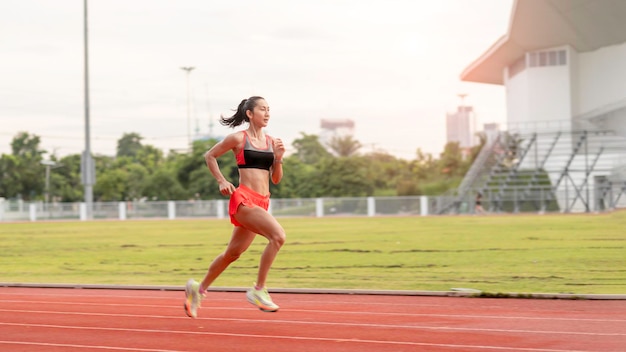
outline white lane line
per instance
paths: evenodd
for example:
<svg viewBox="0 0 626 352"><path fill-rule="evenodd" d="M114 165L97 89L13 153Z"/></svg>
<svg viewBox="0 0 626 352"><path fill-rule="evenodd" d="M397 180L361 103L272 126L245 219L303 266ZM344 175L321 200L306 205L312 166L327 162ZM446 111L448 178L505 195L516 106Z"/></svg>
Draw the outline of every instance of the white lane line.
<svg viewBox="0 0 626 352"><path fill-rule="evenodd" d="M570 350L533 348L478 345L449 344L414 342L391 341L337 338L311 337L297 336L273 335L267 335L232 333L201 332L193 331L161 330L125 328L99 328L76 326L66 326L39 324L12 324L0 323L0 325L6 325L30 327L36 327L56 329L95 330L132 332L139 333L160 333L188 335L195 335L248 338L277 339L287 340L336 342L364 344L389 345L421 346L458 348L466 350L471 349L517 351L550 352L590 352L583 350Z"/></svg>
<svg viewBox="0 0 626 352"><path fill-rule="evenodd" d="M358 323L334 322L290 320L262 319L227 318L219 317L220 318L200 317L196 320L215 321L220 322L227 321L254 324L260 323L267 324L293 324L306 325L329 326L362 327L385 329L434 330L432 331L477 332L500 333L534 334L543 335L573 335L606 337L619 336L626 336L626 333L608 333L586 332L557 331L539 330L509 329L481 328L416 325L392 324ZM4 310L0 309L2 311L24 314L54 314L59 315L92 316L130 318L143 319L183 319L187 320L190 318L183 316L171 316L132 314L109 313L63 312L58 312L26 310ZM10 325L15 323L5 322L0 322L0 325Z"/></svg>
<svg viewBox="0 0 626 352"><path fill-rule="evenodd" d="M36 292L41 289L36 289L28 296L57 297L64 297L105 298L116 299L114 298L143 299L173 299L177 296L184 297L184 291L167 291L149 290L141 291L142 295L135 295L121 294L125 290L88 289L69 288L61 290L74 290L70 293L44 293ZM390 302L383 301L365 302L367 305L387 306L434 307L467 307L466 302L459 299L472 299L465 297L443 297L421 296L395 296L401 299L414 299L415 301L405 303L393 302L392 298ZM524 312L533 311L544 311L533 307L502 304L485 304L488 303L494 303L481 298L474 298L474 302L485 303L479 306L480 309L494 309L499 310L503 308L516 310L523 309ZM296 301L300 303L319 304L336 304L341 306L350 305L362 306L365 303L361 301L332 299L333 300L303 300L300 298ZM286 297L319 296L320 294L280 293L274 293L277 297L281 296ZM223 296L227 295L232 296L242 295L246 292L222 291L216 291L209 294ZM566 304L570 303L574 304L587 302L600 303L604 303L599 301L571 300L558 300L555 302ZM2 287L0 287L0 296L24 296L24 292L10 292L2 291ZM92 291L109 292L112 294L96 294L80 295L81 292ZM425 303L424 300L446 300L447 304L441 303ZM232 298L218 298L217 301L240 301L240 299ZM343 299L344 294L321 294L323 296L334 296ZM394 297L392 296L374 296L379 300ZM44 288L40 290L59 290L56 288L48 289ZM527 299L508 299L518 301ZM462 303L457 305L450 304L450 303Z"/></svg>
<svg viewBox="0 0 626 352"><path fill-rule="evenodd" d="M401 316L412 317L456 318L485 319L519 320L548 321L597 322L626 323L626 319L594 318L587 318L573 317L569 318L557 317L536 317L503 315L484 315L462 314L417 313L407 313L363 311L325 310L313 309L309 310L303 309L295 309L289 308L289 312L301 312L309 314L316 313L351 315ZM59 302L41 301L19 300L6 300L1 302L12 303L18 305L40 304L41 305L66 305L77 306L81 305L88 306L121 307L137 307L173 309L181 310L182 303L177 302L175 306L165 305L133 304L105 303L77 302ZM212 310L250 310L250 308L230 307L211 307ZM283 304L283 310L287 310Z"/></svg>
<svg viewBox="0 0 626 352"><path fill-rule="evenodd" d="M175 350L153 349L147 349L127 347L100 346L96 345L87 345L65 344L51 343L35 342L13 341L0 341L0 346L1 344L12 345L24 345L35 346L58 347L78 348L85 349L93 349L116 350L128 351L151 352L184 352L182 351Z"/></svg>
<svg viewBox="0 0 626 352"><path fill-rule="evenodd" d="M27 294L31 297L57 297L61 298L70 297L73 299L81 298L85 298L124 299L155 299L175 299L177 298L171 295L166 296L144 295L97 295L93 294L89 295L80 295L80 290L75 294L69 293L65 294L57 293L52 294L42 293ZM384 306L393 306L402 307L406 306L415 307L448 307L451 305L439 304L428 304L417 302L402 303L392 302L365 302L369 305ZM299 299L296 301L300 303L317 304L330 304L342 306L349 305L362 306L364 302L330 300L303 300ZM24 293L9 293L0 291L0 297L5 296L16 296L20 297L24 296ZM241 298L217 298L216 301L241 301ZM229 297L238 295L242 297L245 295L245 292L240 293L236 292L228 292ZM178 295L184 300L184 291ZM278 293L274 293L278 296L286 294ZM223 292L218 293L223 294Z"/></svg>

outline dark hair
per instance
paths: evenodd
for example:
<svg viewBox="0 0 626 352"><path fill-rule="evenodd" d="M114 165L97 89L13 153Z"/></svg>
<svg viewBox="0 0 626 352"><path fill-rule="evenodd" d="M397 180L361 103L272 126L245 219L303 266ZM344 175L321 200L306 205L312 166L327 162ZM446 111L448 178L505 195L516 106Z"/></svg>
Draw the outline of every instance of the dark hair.
<svg viewBox="0 0 626 352"><path fill-rule="evenodd" d="M228 118L223 116L220 119L220 123L225 126L233 128L240 125L245 122L249 122L249 119L246 113L248 110L252 111L257 104L258 100L264 99L263 97L257 96L253 96L249 98L242 100L235 111L235 114Z"/></svg>

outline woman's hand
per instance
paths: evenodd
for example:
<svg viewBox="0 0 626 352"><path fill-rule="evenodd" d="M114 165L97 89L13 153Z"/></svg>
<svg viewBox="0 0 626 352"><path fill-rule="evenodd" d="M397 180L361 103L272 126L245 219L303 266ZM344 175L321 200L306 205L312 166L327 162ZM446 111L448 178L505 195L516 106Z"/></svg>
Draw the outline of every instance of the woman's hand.
<svg viewBox="0 0 626 352"><path fill-rule="evenodd" d="M223 181L218 183L220 193L225 196L230 196L235 190L235 188L233 184L225 180Z"/></svg>
<svg viewBox="0 0 626 352"><path fill-rule="evenodd" d="M273 138L273 148L275 156L275 160L282 160L283 156L285 152L285 148L283 143L281 139L277 138Z"/></svg>

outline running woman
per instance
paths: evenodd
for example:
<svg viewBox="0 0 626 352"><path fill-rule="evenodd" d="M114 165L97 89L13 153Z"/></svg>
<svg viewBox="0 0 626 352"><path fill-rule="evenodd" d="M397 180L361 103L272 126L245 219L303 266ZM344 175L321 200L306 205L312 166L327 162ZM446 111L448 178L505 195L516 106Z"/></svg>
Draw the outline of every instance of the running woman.
<svg viewBox="0 0 626 352"><path fill-rule="evenodd" d="M269 180L278 185L283 175L282 165L285 148L281 140L265 134L264 130L270 118L270 109L265 99L258 96L253 96L247 99L242 100L233 116L220 118L220 124L233 128L246 122L250 124L246 130L234 132L212 147L205 155L207 167L218 182L220 193L225 196L230 196L229 209L230 220L234 227L230 241L225 250L213 260L202 282L189 279L186 285L185 311L188 316L196 318L198 309L207 289L226 268L246 251L258 234L263 236L269 241L261 256L256 284L246 292L247 300L261 310L267 312L275 312L280 308L272 300L265 286L268 273L276 256L286 239L285 230L267 210L269 205ZM222 175L216 158L231 150L235 155L239 172L239 184L237 188Z"/></svg>

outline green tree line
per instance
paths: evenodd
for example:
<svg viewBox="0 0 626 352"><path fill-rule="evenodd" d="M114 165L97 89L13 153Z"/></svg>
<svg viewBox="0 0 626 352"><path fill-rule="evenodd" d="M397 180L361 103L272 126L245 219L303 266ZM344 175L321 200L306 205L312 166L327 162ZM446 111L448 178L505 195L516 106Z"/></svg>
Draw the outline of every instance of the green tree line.
<svg viewBox="0 0 626 352"><path fill-rule="evenodd" d="M447 143L437 159L417 148L414 160L405 160L381 151L358 153L362 145L350 136L332 139L326 146L321 143L317 135L302 133L293 143L294 152L284 158L285 175L280 185L271 185L270 191L275 198L290 198L437 195L458 186L482 146L484 139L465 158L457 142ZM96 173L96 183L93 190L95 201L214 199L221 199L217 183L205 166L204 153L219 141L215 140L194 141L190 152L171 151L166 155L154 146L142 143L143 138L137 133L125 133L117 142L116 156L95 155ZM2 154L0 158L0 197L8 199L45 200L47 180L50 200L65 202L82 201L84 188L81 182L81 154L76 154L59 157L41 148L41 137L21 131L11 141L11 154ZM238 171L234 155L227 153L218 160L223 173L236 185L238 180ZM54 164L46 181L46 165L42 164L43 160L51 160Z"/></svg>

